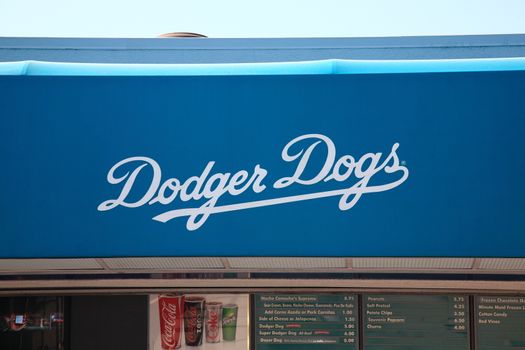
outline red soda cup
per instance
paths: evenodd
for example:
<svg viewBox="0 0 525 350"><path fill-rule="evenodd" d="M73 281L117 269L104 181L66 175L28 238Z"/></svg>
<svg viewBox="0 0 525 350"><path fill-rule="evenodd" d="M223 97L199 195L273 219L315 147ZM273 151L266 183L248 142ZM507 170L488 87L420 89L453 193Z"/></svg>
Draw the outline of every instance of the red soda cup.
<svg viewBox="0 0 525 350"><path fill-rule="evenodd" d="M161 345L163 350L171 350L180 348L181 344L182 328L184 296L170 295L159 295L159 306L160 330L161 336Z"/></svg>

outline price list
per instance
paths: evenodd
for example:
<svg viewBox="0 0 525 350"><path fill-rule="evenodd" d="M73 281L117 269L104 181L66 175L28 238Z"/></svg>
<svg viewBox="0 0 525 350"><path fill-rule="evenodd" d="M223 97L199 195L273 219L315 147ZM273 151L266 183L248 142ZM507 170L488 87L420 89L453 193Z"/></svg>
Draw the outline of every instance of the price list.
<svg viewBox="0 0 525 350"><path fill-rule="evenodd" d="M255 324L255 350L270 350L281 349L294 350L311 348L317 350L358 350L358 334L357 296L351 294L255 294L255 308L254 312Z"/></svg>
<svg viewBox="0 0 525 350"><path fill-rule="evenodd" d="M470 346L469 331L469 310L468 297L463 295L428 295L424 296L410 295L374 295L363 295L363 350L469 350Z"/></svg>
<svg viewBox="0 0 525 350"><path fill-rule="evenodd" d="M475 298L476 320L476 348L479 350L490 350L525 349L525 297L489 296L479 296Z"/></svg>

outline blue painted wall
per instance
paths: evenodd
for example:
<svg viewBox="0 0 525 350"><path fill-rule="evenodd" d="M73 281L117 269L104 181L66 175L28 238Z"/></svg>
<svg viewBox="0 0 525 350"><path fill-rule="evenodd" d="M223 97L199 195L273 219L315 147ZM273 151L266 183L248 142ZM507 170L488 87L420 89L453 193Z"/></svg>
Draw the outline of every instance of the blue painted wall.
<svg viewBox="0 0 525 350"><path fill-rule="evenodd" d="M524 70L517 71L315 75L202 76L0 76L0 105L2 109L0 135L1 183L0 211L1 257L195 256L461 256L524 257L525 238L525 137ZM153 167L142 158L122 165L109 178L110 168L129 157L148 157L159 163L162 183L173 177L184 183L189 177L202 174L209 161L215 162L204 183L215 173L232 174L244 169L253 175L258 164L267 171L262 192L250 188L236 195L226 193L216 202L217 207L351 189L364 178L347 158L339 173L350 167L350 176L340 181L319 179L309 184L294 183L282 188L274 186L279 180L293 175L300 162L282 156L285 145L298 136L319 133L334 141L338 158L351 154L356 162L370 152L380 159L378 169L364 186L384 186L404 180L379 192L365 193L351 209L341 205L342 194L248 209L213 213L200 227L191 227L192 218L184 215L165 222L157 217L172 210L200 208L207 201L201 197L183 201L179 194L166 203L150 201L146 194L153 180ZM326 141L313 150L301 179L315 179L328 158ZM130 205L107 206L123 193L124 183L139 166L143 166L124 201ZM319 140L316 135L297 143L285 154L306 154L309 147ZM398 142L397 160L388 156ZM165 186L162 196L171 196L174 189ZM146 197L148 203L134 204Z"/></svg>

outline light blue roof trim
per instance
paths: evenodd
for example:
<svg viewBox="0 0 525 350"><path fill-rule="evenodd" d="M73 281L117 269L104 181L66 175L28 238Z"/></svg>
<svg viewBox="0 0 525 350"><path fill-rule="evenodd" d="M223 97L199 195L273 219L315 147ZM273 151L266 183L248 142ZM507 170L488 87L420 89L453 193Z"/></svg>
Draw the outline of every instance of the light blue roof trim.
<svg viewBox="0 0 525 350"><path fill-rule="evenodd" d="M486 71L508 71L525 70L525 56L518 58L479 59L429 60L399 60L377 61L342 61L341 64L337 64L335 74L350 74L389 73L413 73L436 72L463 72Z"/></svg>
<svg viewBox="0 0 525 350"><path fill-rule="evenodd" d="M525 70L525 57L517 58L479 59L425 60L331 60L296 62L268 63L201 64L108 64L25 61L0 63L0 75L59 76L172 76L178 75L195 76L220 75L271 75L350 74L405 73L444 72L497 71L510 71Z"/></svg>
<svg viewBox="0 0 525 350"><path fill-rule="evenodd" d="M20 62L10 62L0 63L0 75L26 75L26 70L29 62L27 61L24 61Z"/></svg>

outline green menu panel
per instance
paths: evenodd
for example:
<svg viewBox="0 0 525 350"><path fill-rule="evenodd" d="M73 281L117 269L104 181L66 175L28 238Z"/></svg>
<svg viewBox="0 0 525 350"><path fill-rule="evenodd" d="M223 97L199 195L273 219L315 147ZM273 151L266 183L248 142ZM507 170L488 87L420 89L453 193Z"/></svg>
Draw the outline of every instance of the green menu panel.
<svg viewBox="0 0 525 350"><path fill-rule="evenodd" d="M469 304L467 295L391 295L365 294L362 299L363 305L363 350L469 350L470 346L469 329Z"/></svg>
<svg viewBox="0 0 525 350"><path fill-rule="evenodd" d="M510 350L525 349L525 297L491 296L479 296L475 298L476 322L476 338L477 350Z"/></svg>
<svg viewBox="0 0 525 350"><path fill-rule="evenodd" d="M353 294L255 294L255 308L254 312L255 326L255 350L297 350L301 349L324 350L358 350L358 331L357 296Z"/></svg>

